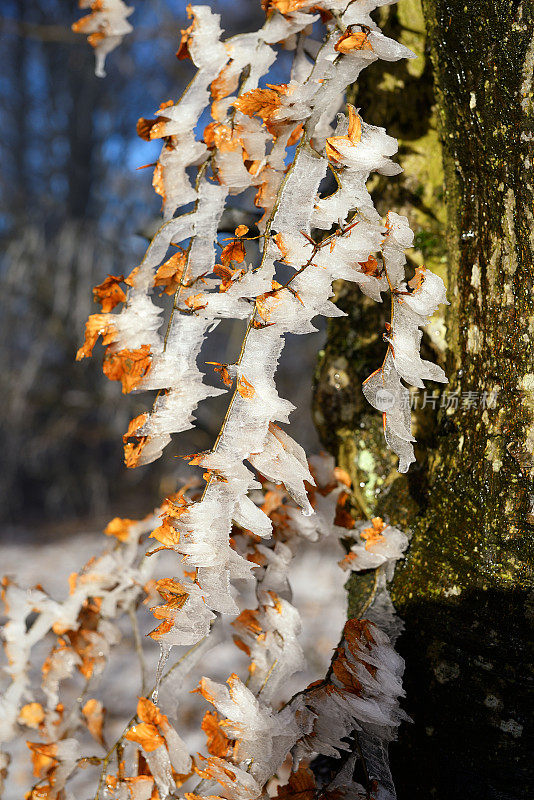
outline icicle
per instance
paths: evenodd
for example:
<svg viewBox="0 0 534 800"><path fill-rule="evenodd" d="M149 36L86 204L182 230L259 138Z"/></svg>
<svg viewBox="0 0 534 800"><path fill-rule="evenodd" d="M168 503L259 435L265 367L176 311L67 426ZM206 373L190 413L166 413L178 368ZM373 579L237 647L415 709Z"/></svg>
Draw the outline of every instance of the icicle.
<svg viewBox="0 0 534 800"><path fill-rule="evenodd" d="M159 690L165 667L168 661L172 647L171 646L160 642L160 655L156 669L155 684L151 696L152 702L157 705L159 694Z"/></svg>

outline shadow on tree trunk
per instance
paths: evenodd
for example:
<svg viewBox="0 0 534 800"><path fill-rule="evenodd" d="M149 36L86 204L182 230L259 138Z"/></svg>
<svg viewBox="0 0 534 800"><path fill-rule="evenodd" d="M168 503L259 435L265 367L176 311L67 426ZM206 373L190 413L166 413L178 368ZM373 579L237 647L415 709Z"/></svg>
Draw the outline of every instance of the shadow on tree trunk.
<svg viewBox="0 0 534 800"><path fill-rule="evenodd" d="M391 762L399 799L446 797L452 800L525 800L534 796L534 773L531 748L534 737L531 713L534 653L527 643L532 641L533 598L521 590L507 592L490 590L468 592L432 603L414 600L406 604L403 612L406 628L398 643L399 652L407 657L404 683L407 695L405 708L415 723L405 725L402 732L402 745L395 744L390 747Z"/></svg>

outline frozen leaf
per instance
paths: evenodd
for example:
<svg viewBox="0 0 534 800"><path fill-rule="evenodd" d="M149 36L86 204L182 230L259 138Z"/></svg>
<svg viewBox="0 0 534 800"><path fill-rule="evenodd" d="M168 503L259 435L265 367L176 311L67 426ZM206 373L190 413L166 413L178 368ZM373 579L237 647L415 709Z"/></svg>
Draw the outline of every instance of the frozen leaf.
<svg viewBox="0 0 534 800"><path fill-rule="evenodd" d="M243 113L249 116L258 116L265 122L270 120L275 112L281 106L281 94L287 88L282 86L263 89L258 88L246 93L234 101L234 107Z"/></svg>
<svg viewBox="0 0 534 800"><path fill-rule="evenodd" d="M45 719L45 713L41 704L33 701L32 703L26 704L22 707L19 716L19 722L31 728L38 729L40 725Z"/></svg>
<svg viewBox="0 0 534 800"><path fill-rule="evenodd" d="M384 541L385 539L382 532L386 526L382 519L380 517L376 517L371 520L371 525L369 528L365 528L360 537L366 541L365 548L369 549L376 544Z"/></svg>
<svg viewBox="0 0 534 800"><path fill-rule="evenodd" d="M141 437L135 442L127 442L124 446L124 463L127 468L134 468L140 465L144 450L148 440L148 437Z"/></svg>
<svg viewBox="0 0 534 800"><path fill-rule="evenodd" d="M296 771L290 774L287 784L278 787L277 795L276 796L277 800L315 800L317 787L314 775L307 765L301 764Z"/></svg>
<svg viewBox="0 0 534 800"><path fill-rule="evenodd" d="M82 713L86 721L88 729L92 736L104 746L103 734L105 709L100 701L92 698L86 702L82 708Z"/></svg>
<svg viewBox="0 0 534 800"><path fill-rule="evenodd" d="M57 743L47 744L27 741L26 744L30 750L34 777L39 778L45 775L49 768L57 762Z"/></svg>
<svg viewBox="0 0 534 800"><path fill-rule="evenodd" d="M207 710L203 718L201 726L206 736L208 752L212 755L222 758L227 756L230 745L230 741L221 725L221 722L217 713L214 711Z"/></svg>
<svg viewBox="0 0 534 800"><path fill-rule="evenodd" d="M245 376L241 375L238 379L237 384L237 390L242 397L246 399L250 399L254 397L256 392L253 386L247 379Z"/></svg>
<svg viewBox="0 0 534 800"><path fill-rule="evenodd" d="M131 727L125 735L125 739L140 744L144 751L148 753L153 751L164 745L165 741L158 731L157 727L153 724L142 722Z"/></svg>
<svg viewBox="0 0 534 800"><path fill-rule="evenodd" d="M179 544L180 534L176 529L172 523L172 519L165 517L163 523L157 528L151 532L150 537L155 539L161 543L165 547L174 549Z"/></svg>
<svg viewBox="0 0 534 800"><path fill-rule="evenodd" d="M126 296L123 290L120 286L120 282L124 280L124 275L116 276L110 275L100 284L93 288L93 294L95 302L101 302L103 313L108 313L117 305L126 300Z"/></svg>
<svg viewBox="0 0 534 800"><path fill-rule="evenodd" d="M164 633L168 632L172 626L178 610L182 608L187 600L189 595L183 584L175 580L167 578L156 581L156 589L165 603L151 608L151 612L157 619L165 620L159 627L150 634L152 638L156 639Z"/></svg>
<svg viewBox="0 0 534 800"><path fill-rule="evenodd" d="M228 364L222 364L218 362L205 362L208 364L214 366L214 371L219 374L224 384L229 387L232 385L233 381L230 375L228 368Z"/></svg>
<svg viewBox="0 0 534 800"><path fill-rule="evenodd" d="M164 115L165 109L173 106L175 101L169 100L160 105L157 116L153 119L139 118L136 128L137 133L139 137L147 141L165 136L165 123L169 122L169 118Z"/></svg>
<svg viewBox="0 0 534 800"><path fill-rule="evenodd" d="M342 155L339 150L339 146L355 146L361 141L362 133L361 119L355 109L352 105L348 105L349 116L348 133L344 136L331 137L326 139L326 153L328 158L334 161L338 161L342 159Z"/></svg>
<svg viewBox="0 0 534 800"><path fill-rule="evenodd" d="M336 51L344 54L359 50L373 50L372 46L365 31L357 31L347 30L337 41L334 48Z"/></svg>
<svg viewBox="0 0 534 800"><path fill-rule="evenodd" d="M108 345L115 341L117 333L114 323L115 317L110 314L93 314L88 319L85 328L85 338L84 345L77 351L76 360L80 360L86 357L90 357L95 346L99 336L102 336L102 341L103 345Z"/></svg>
<svg viewBox="0 0 534 800"><path fill-rule="evenodd" d="M190 37L193 29L193 25L191 25L185 29L181 29L181 36L179 45L178 49L176 53L176 57L180 60L190 59L191 55L189 49Z"/></svg>
<svg viewBox="0 0 534 800"><path fill-rule="evenodd" d="M150 368L151 364L150 345L144 345L136 350L121 350L107 354L104 360L103 369L104 373L109 380L116 380L121 381L123 393L129 393L138 385Z"/></svg>
<svg viewBox="0 0 534 800"><path fill-rule="evenodd" d="M184 273L187 262L187 257L185 252L181 250L174 254L158 268L155 274L154 281L154 286L163 288L164 293L170 295L174 294L178 288L182 285Z"/></svg>
<svg viewBox="0 0 534 800"><path fill-rule="evenodd" d="M245 249L242 242L234 240L224 247L221 254L221 260L222 264L227 265L231 262L242 263L245 257Z"/></svg>
<svg viewBox="0 0 534 800"><path fill-rule="evenodd" d="M116 517L109 522L104 531L105 535L117 537L118 541L124 542L129 541L131 526L135 524L135 520Z"/></svg>

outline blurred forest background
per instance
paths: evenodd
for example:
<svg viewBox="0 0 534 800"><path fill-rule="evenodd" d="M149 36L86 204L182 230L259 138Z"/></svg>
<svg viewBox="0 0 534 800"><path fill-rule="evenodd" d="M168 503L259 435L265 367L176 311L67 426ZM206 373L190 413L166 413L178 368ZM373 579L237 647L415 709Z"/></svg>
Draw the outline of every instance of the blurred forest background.
<svg viewBox="0 0 534 800"><path fill-rule="evenodd" d="M171 456L209 447L217 430L218 413L200 409L200 432L195 440L184 438L153 465L130 471L123 466L121 437L131 417L145 409L147 396L121 396L119 384L108 382L102 374L100 356L77 364L73 357L82 340L86 317L94 310L91 289L109 273L126 274L139 263L147 244L144 232L154 230L160 213L160 200L151 187L151 170L137 168L156 159L161 144L139 140L134 129L139 116L151 116L163 100L177 99L194 71L192 63L175 57L181 27L187 27L186 0L155 0L133 3L133 31L107 59L105 80L94 76L94 53L84 37L69 30L81 12L72 0L2 0L0 16L0 34L3 70L0 76L1 163L0 188L0 279L3 310L0 325L1 460L0 483L0 516L8 528L77 519L98 527L113 513L145 514L157 503L162 492L174 489L176 473L184 463ZM294 436L310 450L318 449L309 409L313 366L322 339L317 335L298 342L298 353L290 346L280 374L280 393L305 408L293 417ZM256 29L264 15L256 0L209 0L220 14L227 35Z"/></svg>

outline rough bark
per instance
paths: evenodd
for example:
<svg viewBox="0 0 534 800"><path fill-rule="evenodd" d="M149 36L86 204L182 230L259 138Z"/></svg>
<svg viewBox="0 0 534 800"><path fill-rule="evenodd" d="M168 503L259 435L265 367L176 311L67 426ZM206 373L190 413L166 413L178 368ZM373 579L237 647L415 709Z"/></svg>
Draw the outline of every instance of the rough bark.
<svg viewBox="0 0 534 800"><path fill-rule="evenodd" d="M534 773L530 746L528 700L532 685L532 573L534 562L532 495L534 435L533 268L534 264L532 75L534 67L534 3L480 0L468 4L454 0L423 0L434 77L445 177L449 295L446 368L451 381L448 392L459 391L459 406L418 415L421 464L405 478L386 473L388 456L379 456L376 425L357 387L381 343L368 323L377 325L376 313L342 287L339 294L350 314L349 319L333 323L317 376L318 423L326 442L351 472L358 485L355 502L411 528L413 534L408 557L396 573L391 595L407 628L398 645L406 660L406 707L415 723L403 727L399 744L391 750L399 798L501 798L521 800L534 796ZM373 583L369 575L349 581L351 613L358 613L368 602ZM498 393L495 408L483 407L491 392Z"/></svg>

